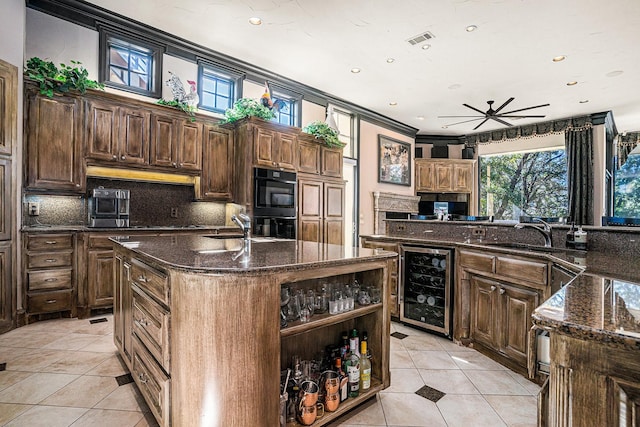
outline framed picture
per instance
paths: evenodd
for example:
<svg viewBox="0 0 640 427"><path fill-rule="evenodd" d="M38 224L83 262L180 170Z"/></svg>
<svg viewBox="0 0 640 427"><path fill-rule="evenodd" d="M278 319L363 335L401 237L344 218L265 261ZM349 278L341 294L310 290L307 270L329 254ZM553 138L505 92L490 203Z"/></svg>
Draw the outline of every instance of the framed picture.
<svg viewBox="0 0 640 427"><path fill-rule="evenodd" d="M379 154L378 165L378 182L409 186L411 185L411 144L393 139L383 135L378 135L378 150Z"/></svg>

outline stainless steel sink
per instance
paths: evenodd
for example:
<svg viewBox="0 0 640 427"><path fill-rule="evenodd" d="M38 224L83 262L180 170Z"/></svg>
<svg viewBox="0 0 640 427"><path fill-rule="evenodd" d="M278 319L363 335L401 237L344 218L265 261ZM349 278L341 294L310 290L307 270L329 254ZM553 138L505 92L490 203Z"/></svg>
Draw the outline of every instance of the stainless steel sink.
<svg viewBox="0 0 640 427"><path fill-rule="evenodd" d="M489 243L486 243L487 246L491 246L512 249L532 251L541 252L550 252L548 253L557 252L566 252L567 250L566 248L550 247L541 246L509 242L493 242Z"/></svg>

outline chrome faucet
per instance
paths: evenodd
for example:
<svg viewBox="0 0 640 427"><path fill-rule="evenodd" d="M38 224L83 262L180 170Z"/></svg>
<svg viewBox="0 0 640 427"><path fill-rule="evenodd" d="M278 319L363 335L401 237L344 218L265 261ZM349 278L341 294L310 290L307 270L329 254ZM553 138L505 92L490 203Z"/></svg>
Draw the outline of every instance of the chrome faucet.
<svg viewBox="0 0 640 427"><path fill-rule="evenodd" d="M552 234L550 225L546 222L539 218L533 218L532 221L539 222L542 224L542 227L538 225L530 223L519 223L515 225L515 228L522 229L527 227L532 228L538 231L543 234L545 243L544 246L547 247L552 247Z"/></svg>
<svg viewBox="0 0 640 427"><path fill-rule="evenodd" d="M247 241L250 237L251 229L251 220L249 216L240 212L238 215L232 215L230 219L239 226L243 233L243 238Z"/></svg>

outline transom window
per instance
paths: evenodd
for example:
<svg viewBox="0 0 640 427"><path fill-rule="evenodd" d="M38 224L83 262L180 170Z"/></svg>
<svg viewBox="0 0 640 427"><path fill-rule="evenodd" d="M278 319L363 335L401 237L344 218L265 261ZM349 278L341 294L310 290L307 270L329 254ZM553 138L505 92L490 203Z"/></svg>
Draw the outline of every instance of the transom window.
<svg viewBox="0 0 640 427"><path fill-rule="evenodd" d="M287 98L285 96L274 94L271 97L282 102L282 105L278 111L276 111L276 115L273 121L282 124L290 126L297 126L297 104L296 100Z"/></svg>
<svg viewBox="0 0 640 427"><path fill-rule="evenodd" d="M237 89L237 77L226 74L207 66L200 65L200 83L199 87L200 93L200 103L199 108L220 113L224 113L227 109L231 108L235 100Z"/></svg>
<svg viewBox="0 0 640 427"><path fill-rule="evenodd" d="M161 97L160 73L162 52L158 47L144 42L115 34L105 30L101 31L100 44L100 80L106 85L112 87L153 97Z"/></svg>
<svg viewBox="0 0 640 427"><path fill-rule="evenodd" d="M480 215L493 215L496 220L518 220L521 215L528 216L551 217L566 217L568 213L567 168L565 149L554 149L543 151L534 151L483 156L479 156L480 170Z"/></svg>

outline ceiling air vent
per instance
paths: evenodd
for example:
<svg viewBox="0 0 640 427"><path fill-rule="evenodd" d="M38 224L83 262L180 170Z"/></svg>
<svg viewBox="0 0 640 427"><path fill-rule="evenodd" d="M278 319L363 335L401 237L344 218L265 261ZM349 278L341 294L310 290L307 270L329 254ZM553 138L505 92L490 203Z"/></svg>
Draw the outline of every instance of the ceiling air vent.
<svg viewBox="0 0 640 427"><path fill-rule="evenodd" d="M414 45L416 45L428 40L429 40L435 37L433 34L427 31L427 32L422 33L407 40L409 44Z"/></svg>

